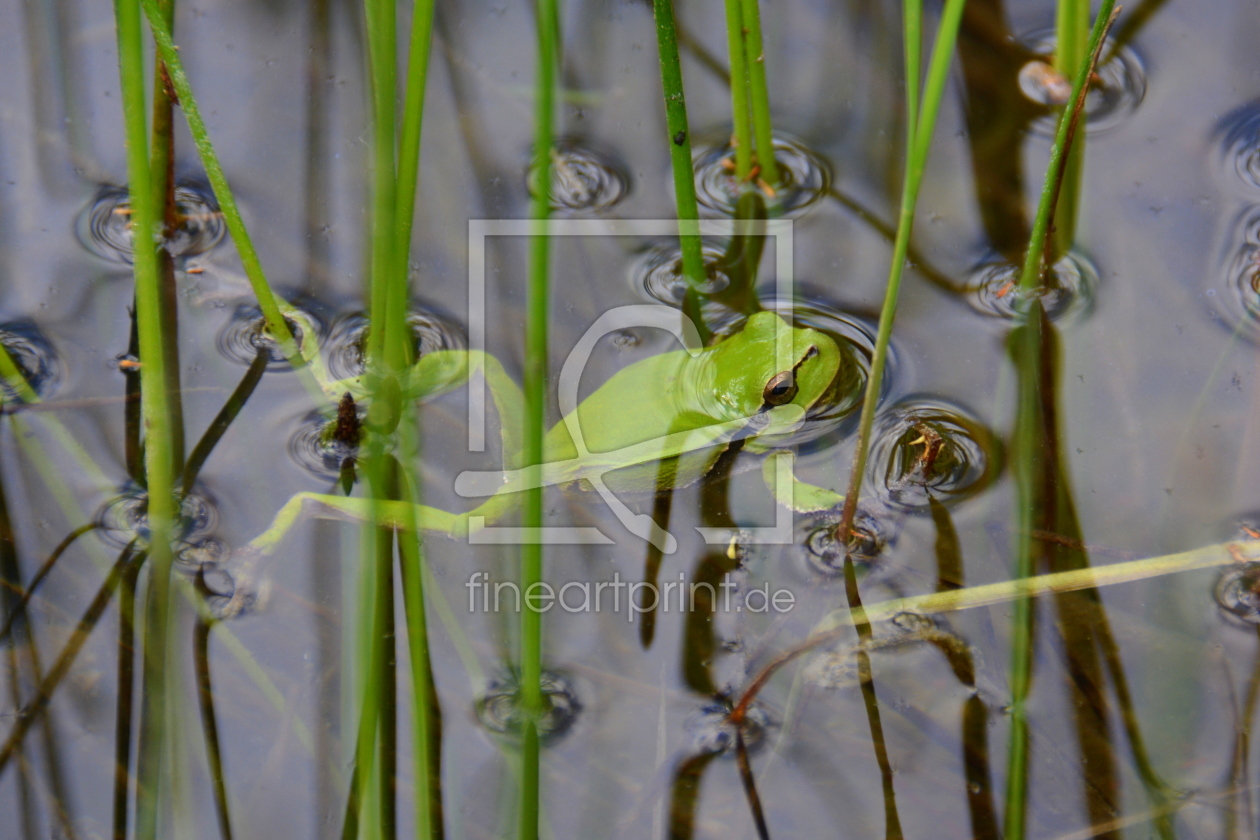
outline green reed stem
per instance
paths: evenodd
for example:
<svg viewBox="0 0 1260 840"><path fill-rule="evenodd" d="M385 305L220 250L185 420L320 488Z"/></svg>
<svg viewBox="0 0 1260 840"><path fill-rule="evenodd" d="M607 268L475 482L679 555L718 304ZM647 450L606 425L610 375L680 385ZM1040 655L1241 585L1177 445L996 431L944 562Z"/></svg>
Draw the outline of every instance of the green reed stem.
<svg viewBox="0 0 1260 840"><path fill-rule="evenodd" d="M683 273L688 285L686 310L690 312L703 339L707 339L707 331L699 313L697 289L705 283L706 275L698 224L699 217L691 145L672 0L653 0L671 162L679 225ZM732 77L732 89L739 81Z"/></svg>
<svg viewBox="0 0 1260 840"><path fill-rule="evenodd" d="M115 5L133 231L136 314L141 359L142 413L145 436L145 473L147 478L150 571L142 682L147 709L140 734L139 776L136 835L139 840L154 840L158 831L157 799L165 741L167 636L170 610L170 578L173 558L169 539L176 516L173 480L175 468L170 423L170 407L165 360L166 339L161 308L162 298L158 274L156 243L158 216L153 194L147 135L141 14L137 0L116 0Z"/></svg>
<svg viewBox="0 0 1260 840"><path fill-rule="evenodd" d="M538 7L538 47L534 156L541 186L531 200L531 216L536 220L530 244L525 349L524 391L526 406L524 429L524 465L538 477L544 456L544 444L548 367L549 238L547 221L550 211L551 153L553 138L554 101L559 49L559 20L557 0L540 0ZM539 755L536 723L545 710L541 687L542 671L542 614L528 598L521 616L521 701L524 715L519 836L522 840L537 840L539 831ZM542 544L536 540L521 545L522 589L527 592L543 580ZM541 481L530 480L533 488L525 494L521 523L530 530L543 526L543 493Z"/></svg>
<svg viewBox="0 0 1260 840"><path fill-rule="evenodd" d="M390 312L400 278L393 275L397 265L394 256L396 202L396 65L396 14L394 0L364 0L373 111L371 256L370 263L369 300L370 329L367 338L367 356L370 364L392 370L400 369L403 365L396 363L398 337L396 323L406 312ZM405 288L406 276L404 271L401 280Z"/></svg>
<svg viewBox="0 0 1260 840"><path fill-rule="evenodd" d="M426 840L440 840L443 834L440 764L440 721L430 665L423 581L424 553L418 531L397 532L412 683L412 707L415 835ZM413 8L402 131L399 148L395 248L397 284L402 293L392 298L402 313L403 349L407 363L411 363L411 345L404 316L409 304L408 284L410 251L421 150L422 122L435 7L433 0L416 0ZM405 464L419 464L419 444L415 421L400 423L403 451L410 453ZM418 481L403 482L409 500L416 501Z"/></svg>
<svg viewBox="0 0 1260 840"><path fill-rule="evenodd" d="M413 745L415 827L415 836L424 840L440 840L443 836L440 771L440 726L429 653L422 567L424 560L419 533L412 520L408 529L398 532L403 597L412 682ZM412 487L405 501L415 501Z"/></svg>
<svg viewBox="0 0 1260 840"><path fill-rule="evenodd" d="M923 103L907 102L907 111L919 109L915 136L907 151L906 170L893 255L879 322L877 337L860 418L857 449L845 499L839 533L847 536L852 525L867 460L872 423L880 393L903 272L912 231L915 208L926 165L961 20L965 0L946 0L931 56ZM911 31L910 24L919 25L921 12L906 18L904 36L907 42L918 40L919 33Z"/></svg>
<svg viewBox="0 0 1260 840"><path fill-rule="evenodd" d="M1056 39L1055 68L1064 75L1073 74L1078 70L1087 52L1090 29L1088 0L1058 0L1056 11Z"/></svg>
<svg viewBox="0 0 1260 840"><path fill-rule="evenodd" d="M1074 74L1089 53L1087 45L1090 33L1089 0L1060 0L1056 12L1056 40L1055 69L1066 77ZM1055 250L1062 252L1069 250L1075 238L1079 194L1083 175L1084 145L1082 137L1068 153L1062 189L1065 198L1052 218L1052 228ZM1053 256L1047 258L1047 264L1053 264L1054 260Z"/></svg>
<svg viewBox="0 0 1260 840"><path fill-rule="evenodd" d="M405 337L405 314L408 307L408 286L410 245L414 217L421 148L422 122L434 13L434 0L416 0L414 6L408 60L407 76L402 128L399 146L395 218L394 251L396 262L393 275L402 294L392 299L401 307L404 314L402 319ZM410 361L411 341L403 341L403 347Z"/></svg>
<svg viewBox="0 0 1260 840"><path fill-rule="evenodd" d="M258 302L270 335L279 343L281 350L296 368L302 364L296 342L282 314L281 308L265 277L262 267L210 139L208 130L202 118L169 28L166 24L157 0L139 0L152 31L159 56L166 67L203 165L230 234L239 254L243 268Z"/></svg>
<svg viewBox="0 0 1260 840"><path fill-rule="evenodd" d="M754 134L756 139L757 160L762 179L773 187L780 183L778 168L774 153L772 125L759 4L759 0L740 0L741 4L744 42L744 53L747 69ZM736 78L734 65L732 65L732 79Z"/></svg>
<svg viewBox="0 0 1260 840"><path fill-rule="evenodd" d="M1046 324L1039 300L1034 299L1028 322L1011 335L1012 352L1028 366L1021 365L1018 379L1017 412L1011 444L1012 471L1017 487L1016 526L1018 535L1014 568L1015 581L1032 579L1036 571L1033 530L1037 525L1038 500L1044 500L1037 487L1045 483L1053 453L1046 453L1045 419L1042 415L1046 400L1040 375L1039 353L1047 338L1043 330ZM1036 621L1035 604L1031 598L1021 597L1015 600L1012 610L1010 689L1010 732L1007 749L1006 784L1003 825L1005 837L1018 840L1025 836L1028 794L1028 773L1031 751L1027 706L1032 684Z"/></svg>
<svg viewBox="0 0 1260 840"><path fill-rule="evenodd" d="M917 104L920 100L920 85L922 42L922 0L903 0L903 46L905 66L907 149L912 148L917 134L918 118L918 109Z"/></svg>
<svg viewBox="0 0 1260 840"><path fill-rule="evenodd" d="M748 65L745 47L742 0L725 0L725 9L731 82L730 86L733 124L733 142L735 157L735 177L742 184L748 180L751 172L754 145L750 115L749 100Z"/></svg>
<svg viewBox="0 0 1260 840"><path fill-rule="evenodd" d="M1105 34L1113 18L1114 0L1104 0L1090 35L1086 57L1078 67L1069 104L1060 117L1041 194L1018 287L1023 294L1031 293L1040 282L1044 250L1050 222L1053 217L1073 134L1080 120L1089 78L1099 55Z"/></svg>

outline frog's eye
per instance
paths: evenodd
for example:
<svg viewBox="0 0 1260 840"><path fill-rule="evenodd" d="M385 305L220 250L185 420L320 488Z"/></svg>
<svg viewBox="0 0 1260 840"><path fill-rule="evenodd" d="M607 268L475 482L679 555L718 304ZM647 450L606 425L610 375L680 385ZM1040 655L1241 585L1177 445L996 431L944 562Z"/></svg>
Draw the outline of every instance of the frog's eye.
<svg viewBox="0 0 1260 840"><path fill-rule="evenodd" d="M798 390L794 371L784 371L771 378L763 390L763 399L766 404L773 406L779 406L784 405L792 401L796 395Z"/></svg>

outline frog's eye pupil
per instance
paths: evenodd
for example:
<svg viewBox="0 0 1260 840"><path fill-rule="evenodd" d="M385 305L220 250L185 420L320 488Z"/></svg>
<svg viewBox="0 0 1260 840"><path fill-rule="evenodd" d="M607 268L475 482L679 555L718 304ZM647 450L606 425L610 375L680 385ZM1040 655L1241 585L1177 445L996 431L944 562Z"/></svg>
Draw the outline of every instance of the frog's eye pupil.
<svg viewBox="0 0 1260 840"><path fill-rule="evenodd" d="M772 406L778 406L788 404L796 395L798 391L794 371L785 371L777 374L769 380L763 392L763 398L766 403Z"/></svg>

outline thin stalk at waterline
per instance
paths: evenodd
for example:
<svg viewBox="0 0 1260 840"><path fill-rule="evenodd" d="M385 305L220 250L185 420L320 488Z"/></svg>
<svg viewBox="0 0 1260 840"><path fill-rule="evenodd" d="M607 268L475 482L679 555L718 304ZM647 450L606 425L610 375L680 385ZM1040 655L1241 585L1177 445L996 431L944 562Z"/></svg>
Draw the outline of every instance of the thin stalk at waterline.
<svg viewBox="0 0 1260 840"><path fill-rule="evenodd" d="M742 185L750 179L754 146L749 101L748 69L745 45L742 0L725 0L725 9L731 82L730 87L733 125L731 142L734 148L735 179Z"/></svg>
<svg viewBox="0 0 1260 840"><path fill-rule="evenodd" d="M175 468L166 364L166 335L157 260L157 214L152 187L146 119L143 44L140 7L137 0L115 0L131 212L136 311L141 366L141 410L144 429L150 571L146 609L142 679L146 712L142 718L139 744L136 837L140 840L153 840L158 834L158 798L166 736L163 725L167 717L167 655L170 608L170 578L173 558L170 541L176 513L173 481Z"/></svg>
<svg viewBox="0 0 1260 840"><path fill-rule="evenodd" d="M672 0L653 0L671 165L677 209L683 272L687 285L684 312L691 317L703 341L707 342L710 334L700 312L698 289L705 283L706 275L698 224L699 215L690 137Z"/></svg>
<svg viewBox="0 0 1260 840"><path fill-rule="evenodd" d="M293 334L283 316L280 303L267 282L264 272L212 144L171 34L157 0L138 0L150 25L159 57L165 66L179 105L185 115L194 144L197 149L226 226L239 254L242 266L260 307L268 332L279 344L281 351L295 367L301 366L302 360ZM136 0L116 0L116 6L135 4Z"/></svg>
<svg viewBox="0 0 1260 840"><path fill-rule="evenodd" d="M912 230L915 210L961 20L965 0L946 0L933 49L922 103L908 102L908 110L919 110L919 116L915 121L916 133L907 150L907 163L894 248L870 371L866 386L859 426L857 449L849 481L839 529L842 542L846 543L853 522L869 449L871 427L882 384L899 292ZM922 19L920 11L906 17L906 43L917 42L921 34L914 30Z"/></svg>
<svg viewBox="0 0 1260 840"><path fill-rule="evenodd" d="M747 70L749 95L756 146L757 160L761 180L772 188L779 186L780 178L774 152L768 83L765 68L765 57L758 0L740 0L743 27L744 53ZM738 78L732 65L732 90L736 87L734 80Z"/></svg>
<svg viewBox="0 0 1260 840"><path fill-rule="evenodd" d="M538 4L538 47L534 155L541 188L535 191L531 204L531 216L535 222L530 244L525 337L524 393L526 405L524 428L524 462L526 471L532 473L523 506L522 523L528 533L541 529L543 518L543 491L540 476L543 461L548 370L549 234L551 163L555 92L559 46L559 18L556 0L541 0ZM519 840L537 840L539 831L540 781L538 722L545 710L542 689L542 613L528 600L521 614L521 700L524 722L522 736ZM521 582L524 592L543 582L542 544L534 540L521 545Z"/></svg>

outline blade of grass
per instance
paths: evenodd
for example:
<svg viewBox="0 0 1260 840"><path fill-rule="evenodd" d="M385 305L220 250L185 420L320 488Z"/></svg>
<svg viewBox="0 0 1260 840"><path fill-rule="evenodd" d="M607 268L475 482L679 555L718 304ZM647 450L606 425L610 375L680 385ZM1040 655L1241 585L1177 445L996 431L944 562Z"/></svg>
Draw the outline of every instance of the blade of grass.
<svg viewBox="0 0 1260 840"><path fill-rule="evenodd" d="M1105 35L1119 11L1115 7L1115 0L1104 0L1091 32L1088 47L1088 60L1080 65L1074 81L1070 106L1060 117L1032 231L1019 282L1019 290L1027 295L1040 283L1049 224L1054 214L1072 140L1083 111L1085 94L1089 79L1097 62Z"/></svg>
<svg viewBox="0 0 1260 840"><path fill-rule="evenodd" d="M165 64L180 106L185 115L189 129L228 230L240 256L241 263L264 318L268 333L278 342L280 350L295 368L301 368L314 361L310 355L303 355L283 315L282 301L271 290L212 143L169 29L165 24L157 0L139 0L150 25L160 59Z"/></svg>
<svg viewBox="0 0 1260 840"><path fill-rule="evenodd" d="M915 208L954 51L965 0L946 0L931 55L926 85L922 103L908 102L908 109L919 109L915 135L908 149L897 232L884 301L882 305L875 347L860 416L857 447L839 528L839 534L847 535L852 526L866 464L875 409L880 395L901 281L912 231ZM910 30L910 25L917 25L922 15L907 16L905 38L907 43L918 40L919 34Z"/></svg>

